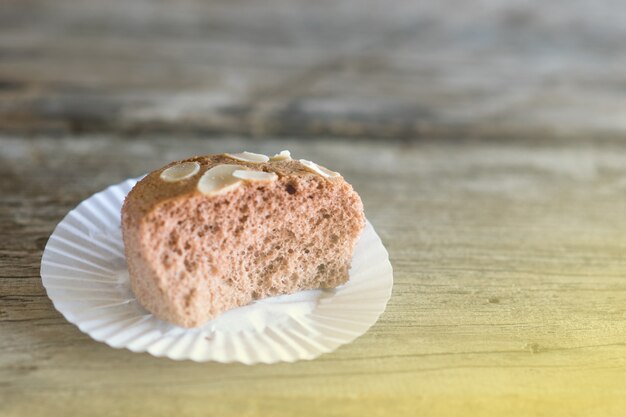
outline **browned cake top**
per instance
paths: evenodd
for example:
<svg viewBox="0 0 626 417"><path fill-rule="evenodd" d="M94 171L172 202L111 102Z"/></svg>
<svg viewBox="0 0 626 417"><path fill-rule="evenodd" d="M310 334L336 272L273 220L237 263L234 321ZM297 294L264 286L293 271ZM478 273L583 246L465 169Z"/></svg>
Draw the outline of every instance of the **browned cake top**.
<svg viewBox="0 0 626 417"><path fill-rule="evenodd" d="M203 174L212 168L222 164L239 165L253 171L259 171L277 174L277 180L284 180L290 177L317 177L318 180L329 181L336 184L348 185L344 179L337 173L309 161L292 159L276 159L272 158L266 162L251 162L236 158L239 154L211 154L200 156L196 156L173 162L147 175L142 181L142 188L133 190L132 194L133 202L132 207L124 208L133 212L128 215L133 217L137 216L141 217L161 202L189 194L201 193L198 187L198 183ZM199 164L199 171L187 178L171 182L163 180L160 175L167 169L188 162L194 162ZM314 168L319 168L320 172L316 172ZM325 175L330 172L331 176Z"/></svg>

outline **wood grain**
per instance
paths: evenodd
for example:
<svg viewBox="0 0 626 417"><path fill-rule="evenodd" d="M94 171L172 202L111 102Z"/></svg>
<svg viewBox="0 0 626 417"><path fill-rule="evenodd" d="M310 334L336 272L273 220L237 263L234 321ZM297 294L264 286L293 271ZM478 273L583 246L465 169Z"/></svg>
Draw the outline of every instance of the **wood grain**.
<svg viewBox="0 0 626 417"><path fill-rule="evenodd" d="M249 0L181 0L173 2L142 0L75 1L3 0L0 12L0 130L6 132L49 133L114 132L128 134L165 131L210 134L225 132L249 135L313 136L324 135L392 138L482 136L623 135L626 131L624 94L626 82L625 6L621 0L551 0L399 1L345 0L341 1Z"/></svg>
<svg viewBox="0 0 626 417"><path fill-rule="evenodd" d="M626 216L626 148L621 141L562 140L540 141L457 141L427 140L389 144L331 139L267 138L261 141L233 136L209 140L148 136L124 140L110 134L61 138L0 136L0 335L0 416L125 416L129 415L228 416L365 416L414 415L553 416L622 415L626 402L626 283ZM182 363L115 349L89 339L54 310L41 284L38 270L43 246L58 221L78 202L108 185L145 172L171 160L193 154L245 149L269 153L284 149L341 171L361 194L369 217L389 251L395 278L392 298L380 321L362 338L314 361L266 366Z"/></svg>
<svg viewBox="0 0 626 417"><path fill-rule="evenodd" d="M625 44L624 3L620 0L527 0L425 1L183 0L173 2L146 0L71 1L3 0L0 13L0 416L330 416L622 416L626 407L626 199ZM361 194L369 217L389 251L396 278L392 298L380 321L362 338L312 362L259 366L180 363L115 349L90 339L55 311L38 277L41 253L55 225L80 201L109 185L192 154L246 150L271 153L284 149L341 171Z"/></svg>

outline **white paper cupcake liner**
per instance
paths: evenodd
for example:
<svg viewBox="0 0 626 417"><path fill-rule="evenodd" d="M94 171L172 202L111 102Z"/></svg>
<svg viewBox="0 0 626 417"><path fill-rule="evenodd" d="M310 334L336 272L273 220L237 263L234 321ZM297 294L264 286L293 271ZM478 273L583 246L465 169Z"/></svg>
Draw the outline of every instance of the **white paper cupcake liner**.
<svg viewBox="0 0 626 417"><path fill-rule="evenodd" d="M122 348L177 360L189 359L195 361L241 362L246 364L286 362L315 358L353 340L367 331L376 321L385 308L391 293L393 282L392 269L387 252L369 221L355 249L349 282L333 290L315 290L265 299L230 311L199 328L185 329L160 320L141 307L130 288L120 228L120 211L124 198L138 180L132 179L110 187L82 202L58 224L47 244L42 257L41 272L43 284L56 309L69 321L93 338L115 348Z"/></svg>

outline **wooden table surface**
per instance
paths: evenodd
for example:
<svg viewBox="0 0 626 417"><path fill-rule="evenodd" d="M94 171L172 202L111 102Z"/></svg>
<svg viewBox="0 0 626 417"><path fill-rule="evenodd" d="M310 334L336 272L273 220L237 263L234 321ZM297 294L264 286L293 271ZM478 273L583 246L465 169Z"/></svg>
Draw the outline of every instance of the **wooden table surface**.
<svg viewBox="0 0 626 417"><path fill-rule="evenodd" d="M229 2L68 1L9 0L0 11L0 416L417 416L622 416L626 405L626 81L625 6L617 1L501 1L365 2L243 1ZM375 327L356 341L318 359L290 364L256 365L180 362L110 348L87 337L55 311L42 286L39 271L42 250L55 225L79 202L107 186L188 155L243 150L271 153L284 149L341 171L363 197L367 215L389 251L395 280L391 301Z"/></svg>

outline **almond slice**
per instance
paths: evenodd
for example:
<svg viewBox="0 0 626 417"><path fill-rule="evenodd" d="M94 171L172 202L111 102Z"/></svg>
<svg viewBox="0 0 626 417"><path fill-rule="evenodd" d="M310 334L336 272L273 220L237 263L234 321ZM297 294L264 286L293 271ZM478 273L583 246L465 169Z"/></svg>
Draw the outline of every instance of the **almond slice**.
<svg viewBox="0 0 626 417"><path fill-rule="evenodd" d="M222 165L218 165L206 171L198 181L197 187L200 192L207 195L215 195L224 193L232 190L242 184L242 180L234 177L233 172L240 170L246 170L246 168L239 165L224 164Z"/></svg>
<svg viewBox="0 0 626 417"><path fill-rule="evenodd" d="M310 171L318 174L326 178L335 178L340 176L340 174L336 172L330 170L313 162L308 160L300 159L299 161L306 169Z"/></svg>
<svg viewBox="0 0 626 417"><path fill-rule="evenodd" d="M244 152L233 154L226 153L225 155L240 161L255 163L261 163L268 162L270 158L266 155L253 153L245 151Z"/></svg>
<svg viewBox="0 0 626 417"><path fill-rule="evenodd" d="M274 155L275 156L270 157L270 161L279 161L292 160L291 155L289 150L284 150L279 153Z"/></svg>
<svg viewBox="0 0 626 417"><path fill-rule="evenodd" d="M237 170L232 173L233 177L241 179L247 181L260 181L267 182L274 181L279 178L276 173L250 170Z"/></svg>
<svg viewBox="0 0 626 417"><path fill-rule="evenodd" d="M162 171L160 175L161 179L167 182L175 182L183 180L191 177L198 173L200 169L200 164L197 162L183 162L172 166Z"/></svg>

